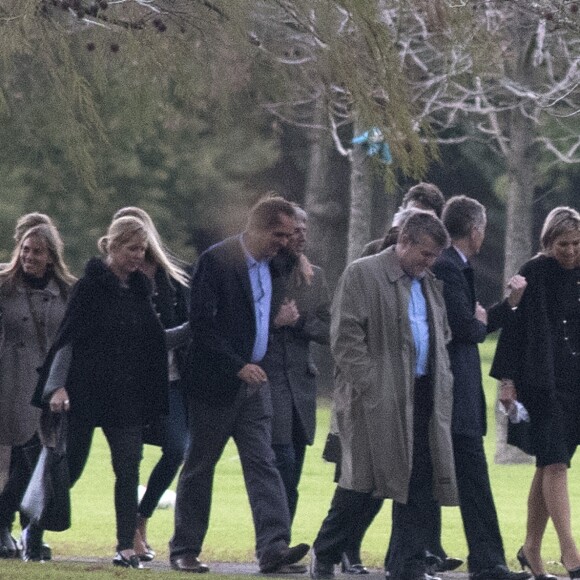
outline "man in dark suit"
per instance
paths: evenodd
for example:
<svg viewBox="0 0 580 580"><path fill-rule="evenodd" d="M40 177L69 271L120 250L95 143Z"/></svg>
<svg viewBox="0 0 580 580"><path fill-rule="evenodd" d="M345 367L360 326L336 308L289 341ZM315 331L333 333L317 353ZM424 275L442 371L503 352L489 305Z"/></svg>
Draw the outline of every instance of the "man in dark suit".
<svg viewBox="0 0 580 580"><path fill-rule="evenodd" d="M210 248L200 256L192 281L190 322L193 336L189 357L188 393L190 398L189 415L191 442L178 484L175 512L175 531L170 543L170 561L173 569L189 572L206 572L210 569L198 559L208 526L214 470L228 440L232 436L238 448L253 517L256 537L256 552L261 573L293 571L290 567L305 556L309 547L306 543L289 548L290 517L283 484L277 469L271 445L271 426L272 406L267 375L260 364L266 353L272 312L277 312L284 294L283 277L270 261L287 244L295 229L295 213L293 205L280 197L269 197L258 202L251 211L245 231Z"/></svg>
<svg viewBox="0 0 580 580"><path fill-rule="evenodd" d="M447 200L441 218L451 237L452 245L443 251L433 267L433 273L444 282L443 291L452 338L448 346L452 373L454 378L452 427L452 437L461 513L469 551L467 563L472 580L519 580L530 576L524 572L512 572L507 567L489 477L483 442L486 429L486 411L478 343L483 342L487 334L496 330L507 322L521 299L526 283L522 276L514 276L508 285L511 291L508 298L486 311L476 300L473 270L468 260L478 254L485 236L486 214L484 206L474 199L463 196L457 196ZM441 530L435 530L436 536Z"/></svg>
<svg viewBox="0 0 580 580"><path fill-rule="evenodd" d="M290 266L284 301L274 319L267 354L263 363L269 378L274 412L272 443L276 458L276 465L284 482L291 519L295 516L298 498L298 489L307 445L313 445L316 423L316 369L312 360L310 347L312 342L325 345L329 343L330 301L328 289L323 270L311 264L304 254L306 242L307 214L301 207L295 207L297 216L295 230L286 251Z"/></svg>

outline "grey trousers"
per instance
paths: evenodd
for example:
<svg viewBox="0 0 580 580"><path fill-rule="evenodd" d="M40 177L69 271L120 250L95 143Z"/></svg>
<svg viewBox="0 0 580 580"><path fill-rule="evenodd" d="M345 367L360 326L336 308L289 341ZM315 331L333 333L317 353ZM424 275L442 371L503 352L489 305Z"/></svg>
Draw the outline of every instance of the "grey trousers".
<svg viewBox="0 0 580 580"><path fill-rule="evenodd" d="M256 554L259 560L267 558L288 546L290 538L290 518L284 486L275 464L275 457L271 445L271 428L272 406L268 384L257 390L241 388L234 403L228 406L215 406L199 400L190 400L189 406L190 436L190 446L179 478L175 510L175 531L170 543L170 554L172 558L185 554L199 555L208 528L213 480L215 467L230 437L234 439L239 454L253 518L256 538Z"/></svg>

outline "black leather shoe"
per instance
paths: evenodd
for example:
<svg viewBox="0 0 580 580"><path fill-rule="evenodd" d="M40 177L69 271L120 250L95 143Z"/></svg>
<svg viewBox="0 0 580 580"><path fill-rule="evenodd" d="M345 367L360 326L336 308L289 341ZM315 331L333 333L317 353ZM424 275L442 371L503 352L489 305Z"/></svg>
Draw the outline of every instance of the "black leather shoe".
<svg viewBox="0 0 580 580"><path fill-rule="evenodd" d="M311 558L310 560L309 573L311 580L331 580L335 577L334 570L334 564L322 561L319 560L313 548L310 553Z"/></svg>
<svg viewBox="0 0 580 580"><path fill-rule="evenodd" d="M429 569L429 574L432 574L446 572L454 570L463 564L463 560L456 558L448 557L442 558L430 552L426 552L425 561Z"/></svg>
<svg viewBox="0 0 580 580"><path fill-rule="evenodd" d="M528 560L524 550L524 545L518 551L516 555L517 559L521 566L522 570L524 570L524 568L528 568L534 577L535 580L557 580L557 577L551 574L536 574L532 568Z"/></svg>
<svg viewBox="0 0 580 580"><path fill-rule="evenodd" d="M171 557L170 562L171 568L178 571L193 573L205 573L209 572L209 567L201 562L197 557L190 554L183 554L183 555Z"/></svg>
<svg viewBox="0 0 580 580"><path fill-rule="evenodd" d="M124 556L121 552L117 552L115 556L112 561L114 566L126 568L139 569L143 569L141 562L137 554L133 554L128 557Z"/></svg>
<svg viewBox="0 0 580 580"><path fill-rule="evenodd" d="M309 548L308 544L301 543L293 547L287 547L276 553L263 558L260 562L259 566L262 573L272 573L285 566L294 564L301 560L308 552Z"/></svg>
<svg viewBox="0 0 580 580"><path fill-rule="evenodd" d="M531 576L531 574L525 571L519 572L510 571L505 565L497 565L496 566L476 572L471 572L469 576L471 580L528 580Z"/></svg>
<svg viewBox="0 0 580 580"><path fill-rule="evenodd" d="M341 571L346 574L355 575L362 575L369 574L369 570L360 562L352 562L346 553L343 553L341 557Z"/></svg>
<svg viewBox="0 0 580 580"><path fill-rule="evenodd" d="M18 557L18 549L16 541L12 536L9 527L2 527L0 530L0 557L5 559Z"/></svg>

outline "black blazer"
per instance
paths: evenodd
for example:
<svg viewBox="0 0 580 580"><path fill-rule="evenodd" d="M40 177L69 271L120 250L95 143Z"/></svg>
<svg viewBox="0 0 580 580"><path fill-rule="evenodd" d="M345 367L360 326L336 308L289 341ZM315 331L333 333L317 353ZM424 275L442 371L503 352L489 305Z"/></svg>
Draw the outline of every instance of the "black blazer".
<svg viewBox="0 0 580 580"><path fill-rule="evenodd" d="M190 319L192 334L192 343L188 355L187 389L193 398L220 405L232 404L242 383L237 374L241 368L250 362L256 333L254 307L251 285L245 256L239 235L227 239L211 247L200 256L191 282ZM272 298L270 311L271 317L277 312L284 296L284 280L278 267L271 261L270 268L272 279Z"/></svg>
<svg viewBox="0 0 580 580"><path fill-rule="evenodd" d="M487 428L485 398L482 383L481 362L477 344L484 341L487 333L492 332L503 326L513 313L508 303L504 301L489 308L487 326L474 317L476 298L473 269L469 264L464 262L460 255L452 246L444 250L432 269L435 275L444 282L443 291L452 338L448 345L451 367L454 378L452 432L457 434L471 436L484 436Z"/></svg>

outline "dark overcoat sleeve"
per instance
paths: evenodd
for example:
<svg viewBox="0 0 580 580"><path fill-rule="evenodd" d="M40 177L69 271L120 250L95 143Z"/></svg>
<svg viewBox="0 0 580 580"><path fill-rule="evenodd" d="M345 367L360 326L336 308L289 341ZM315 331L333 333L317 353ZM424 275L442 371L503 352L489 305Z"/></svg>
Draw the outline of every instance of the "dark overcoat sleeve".
<svg viewBox="0 0 580 580"><path fill-rule="evenodd" d="M476 344L484 341L487 333L487 326L474 317L474 304L470 298L471 292L466 278L462 270L450 261L446 259L437 261L433 267L433 272L443 283L443 291L449 324L452 334L453 341L458 342Z"/></svg>

